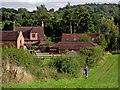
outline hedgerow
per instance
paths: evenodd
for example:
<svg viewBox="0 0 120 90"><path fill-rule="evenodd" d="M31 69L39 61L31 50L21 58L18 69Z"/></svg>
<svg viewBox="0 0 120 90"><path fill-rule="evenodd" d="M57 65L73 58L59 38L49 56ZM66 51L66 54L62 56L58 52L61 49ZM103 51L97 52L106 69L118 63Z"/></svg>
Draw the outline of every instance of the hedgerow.
<svg viewBox="0 0 120 90"><path fill-rule="evenodd" d="M93 67L97 65L98 61L102 59L103 54L104 50L101 46L97 46L95 47L88 47L85 49L81 49L79 50L79 54L83 56L81 57L86 57L85 62L86 60L86 65L90 66L88 67Z"/></svg>
<svg viewBox="0 0 120 90"><path fill-rule="evenodd" d="M96 66L99 60L101 60L102 54L103 54L103 50L101 46L96 46L98 47L88 47L85 49L81 49L79 50L79 54L74 55L68 54L60 56L62 57L57 57L53 59L53 63L49 66L54 66L57 70L58 72L63 73L67 73L73 77L79 77L81 75L80 70L86 66L86 65L90 67L90 68Z"/></svg>

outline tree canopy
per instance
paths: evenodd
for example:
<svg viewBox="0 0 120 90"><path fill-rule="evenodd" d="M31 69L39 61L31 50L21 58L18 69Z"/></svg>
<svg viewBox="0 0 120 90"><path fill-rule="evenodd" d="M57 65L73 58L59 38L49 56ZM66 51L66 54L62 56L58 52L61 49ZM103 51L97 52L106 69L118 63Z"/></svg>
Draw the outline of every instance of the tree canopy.
<svg viewBox="0 0 120 90"><path fill-rule="evenodd" d="M116 47L116 44L120 43L120 38L118 34L119 34L120 29L120 15L118 12L119 9L117 4L92 4L78 5L70 6L70 3L68 3L65 7L61 8L60 8L56 11L52 8L48 10L47 9L45 5L41 5L36 7L38 9L31 12L30 12L25 8L20 8L17 10L16 10L12 8L1 8L0 10L0 14L2 11L2 29L5 30L12 30L13 28L13 21L16 21L16 26L41 26L42 22L43 21L44 21L45 33L46 36L51 38L52 41L56 42L61 41L62 32L63 33L71 33L69 32L76 33L99 33L103 34L104 32L107 37L107 42L110 49L115 49L119 46Z"/></svg>

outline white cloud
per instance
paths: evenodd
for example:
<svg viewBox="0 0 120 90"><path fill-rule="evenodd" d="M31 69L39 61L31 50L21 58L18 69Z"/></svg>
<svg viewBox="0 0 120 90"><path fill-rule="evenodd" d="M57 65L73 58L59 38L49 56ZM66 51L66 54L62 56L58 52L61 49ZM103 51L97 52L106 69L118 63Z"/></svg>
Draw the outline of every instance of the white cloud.
<svg viewBox="0 0 120 90"><path fill-rule="evenodd" d="M30 11L32 11L36 9L36 6L41 6L39 5L43 4L47 7L48 11L50 8L54 8L56 10L60 8L61 6L61 8L65 6L65 4L66 6L69 1L70 3L70 5L84 4L87 3L118 3L120 0L2 0L2 7L13 8L17 9L20 8L26 8Z"/></svg>
<svg viewBox="0 0 120 90"><path fill-rule="evenodd" d="M93 2L91 3L96 2L109 3L109 2L112 3L118 3L120 1L118 0L2 0L2 2L27 2L31 3L40 2L62 2L60 3L65 2L73 2L86 3L90 3Z"/></svg>
<svg viewBox="0 0 120 90"><path fill-rule="evenodd" d="M18 0L18 2L27 2L31 4L34 4L38 2L42 2L44 0Z"/></svg>

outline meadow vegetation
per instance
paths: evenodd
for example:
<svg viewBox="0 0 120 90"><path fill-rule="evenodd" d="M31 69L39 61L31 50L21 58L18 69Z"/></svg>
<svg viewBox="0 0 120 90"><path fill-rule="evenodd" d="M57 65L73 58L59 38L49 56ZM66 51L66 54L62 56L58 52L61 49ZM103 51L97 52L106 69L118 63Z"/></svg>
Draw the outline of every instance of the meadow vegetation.
<svg viewBox="0 0 120 90"><path fill-rule="evenodd" d="M98 65L98 61L102 59L101 57L103 56L103 50L100 46L96 47L89 47L84 50L82 49L80 49L78 54L74 55L64 54L60 55L38 56L31 54L27 51L23 50L23 48L17 49L14 47L12 47L8 48L7 46L2 49L2 57L3 75L5 77L2 77L3 83L3 87L15 86L16 84L21 83L22 83L24 77L24 73L18 80L18 75L19 70L14 68L21 67L21 69L25 69L23 70L23 74L25 71L31 75L32 79L31 81L35 81L42 82L47 81L45 82L52 81L57 81L63 79L72 79L80 77L82 75L81 70L82 69L87 65L90 68L96 67ZM9 66L9 70L8 68ZM24 83L26 83L25 81Z"/></svg>
<svg viewBox="0 0 120 90"><path fill-rule="evenodd" d="M28 83L24 84L20 84L14 87L17 88L118 88L118 56L120 56L120 55L116 54L118 55L107 55L102 64L98 66L93 67L95 68L90 69L89 74L89 76L87 80L84 76L85 75L79 75L81 76L77 78L65 79L60 79L55 81L41 82L35 81Z"/></svg>

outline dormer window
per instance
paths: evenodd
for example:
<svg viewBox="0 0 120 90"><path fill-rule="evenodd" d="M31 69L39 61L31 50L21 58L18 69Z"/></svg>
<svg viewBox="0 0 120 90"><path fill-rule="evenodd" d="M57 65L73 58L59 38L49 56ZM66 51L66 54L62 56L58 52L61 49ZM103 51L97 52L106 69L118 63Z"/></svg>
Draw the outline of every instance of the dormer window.
<svg viewBox="0 0 120 90"><path fill-rule="evenodd" d="M35 38L35 34L32 34L32 38Z"/></svg>
<svg viewBox="0 0 120 90"><path fill-rule="evenodd" d="M78 40L76 39L78 38L74 38L74 41Z"/></svg>
<svg viewBox="0 0 120 90"><path fill-rule="evenodd" d="M68 39L70 38L66 38L66 41L70 40Z"/></svg>
<svg viewBox="0 0 120 90"><path fill-rule="evenodd" d="M38 40L38 33L30 33L30 40Z"/></svg>
<svg viewBox="0 0 120 90"><path fill-rule="evenodd" d="M92 38L92 42L94 39L95 38Z"/></svg>

